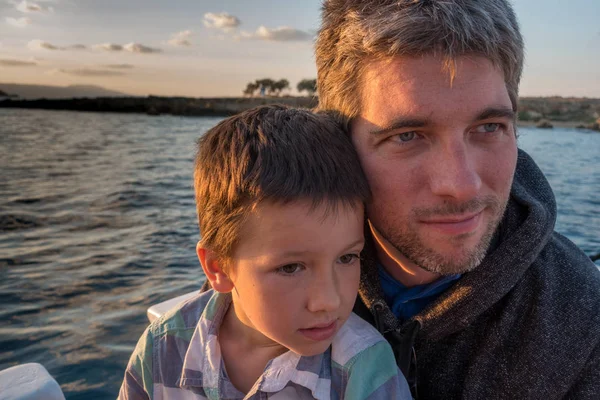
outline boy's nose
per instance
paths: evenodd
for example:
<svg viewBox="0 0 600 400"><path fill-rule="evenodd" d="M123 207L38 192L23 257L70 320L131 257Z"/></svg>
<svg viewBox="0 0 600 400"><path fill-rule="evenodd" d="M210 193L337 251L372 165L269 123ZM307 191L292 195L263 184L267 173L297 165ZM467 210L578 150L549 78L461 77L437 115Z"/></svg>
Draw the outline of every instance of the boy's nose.
<svg viewBox="0 0 600 400"><path fill-rule="evenodd" d="M334 271L329 271L326 273L320 274L313 279L307 294L308 294L307 309L312 312L331 312L337 310L341 304L341 298L339 292L339 286Z"/></svg>

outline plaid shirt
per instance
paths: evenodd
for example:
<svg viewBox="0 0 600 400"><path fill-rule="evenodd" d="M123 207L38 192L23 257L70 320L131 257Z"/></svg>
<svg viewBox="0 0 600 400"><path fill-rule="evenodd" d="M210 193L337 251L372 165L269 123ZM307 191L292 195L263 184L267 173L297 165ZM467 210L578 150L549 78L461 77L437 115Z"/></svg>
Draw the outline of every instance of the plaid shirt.
<svg viewBox="0 0 600 400"><path fill-rule="evenodd" d="M224 366L217 337L219 327L231 302L231 296L209 290L189 300L152 323L141 337L130 359L118 399L168 399L172 400L189 399L265 399L280 400L335 399L357 400L368 399L411 399L410 392L404 378L398 369L390 346L374 328L353 313L334 338L332 344L325 353L307 357L289 351L271 360L251 390L245 394L236 389L227 376Z"/></svg>

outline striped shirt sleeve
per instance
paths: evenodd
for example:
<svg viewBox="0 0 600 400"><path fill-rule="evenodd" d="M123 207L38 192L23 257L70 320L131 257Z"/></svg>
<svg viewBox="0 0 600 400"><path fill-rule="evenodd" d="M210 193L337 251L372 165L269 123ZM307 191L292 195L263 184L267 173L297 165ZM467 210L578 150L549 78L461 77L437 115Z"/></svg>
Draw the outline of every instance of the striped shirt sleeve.
<svg viewBox="0 0 600 400"><path fill-rule="evenodd" d="M398 368L391 347L387 341L381 341L356 355L348 364L346 372L346 380L344 400L386 400L391 399L408 400L412 399L408 383Z"/></svg>
<svg viewBox="0 0 600 400"><path fill-rule="evenodd" d="M153 338L148 327L139 340L126 368L124 380L119 393L118 400L152 400L153 386L152 364Z"/></svg>

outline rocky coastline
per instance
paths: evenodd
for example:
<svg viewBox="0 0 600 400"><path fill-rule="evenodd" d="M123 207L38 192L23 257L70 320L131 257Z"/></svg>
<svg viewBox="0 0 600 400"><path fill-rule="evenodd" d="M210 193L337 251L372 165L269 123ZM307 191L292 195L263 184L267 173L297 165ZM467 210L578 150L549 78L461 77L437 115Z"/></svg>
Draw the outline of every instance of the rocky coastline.
<svg viewBox="0 0 600 400"><path fill-rule="evenodd" d="M151 115L163 115L161 114L188 116L228 116L256 106L275 103L284 104L295 107L311 108L317 106L317 99L313 97L251 97L229 98L203 98L169 97L147 96L149 97L110 97L88 98L54 99L18 100L10 98L0 101L0 108L18 108L99 112L132 113L141 113Z"/></svg>
<svg viewBox="0 0 600 400"><path fill-rule="evenodd" d="M278 103L295 107L312 108L317 105L319 99L315 96L306 97L286 96L238 97L224 98L162 97L158 96L136 97L111 97L25 100L6 96L0 99L0 108L18 108L96 112L139 113L151 115L210 116L225 117L259 105ZM524 126L551 129L555 126L600 131L600 99L551 97L524 97L519 99L518 126Z"/></svg>

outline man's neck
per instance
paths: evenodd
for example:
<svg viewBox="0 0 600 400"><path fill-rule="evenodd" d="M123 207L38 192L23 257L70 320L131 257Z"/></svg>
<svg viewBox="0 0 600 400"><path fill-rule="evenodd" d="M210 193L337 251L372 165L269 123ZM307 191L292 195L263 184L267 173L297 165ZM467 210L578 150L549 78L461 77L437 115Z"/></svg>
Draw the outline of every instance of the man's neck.
<svg viewBox="0 0 600 400"><path fill-rule="evenodd" d="M395 279L407 287L411 287L430 283L435 281L441 277L441 275L427 271L418 266L407 258L379 233L369 220L369 225L374 239L377 255L379 260L389 274Z"/></svg>

